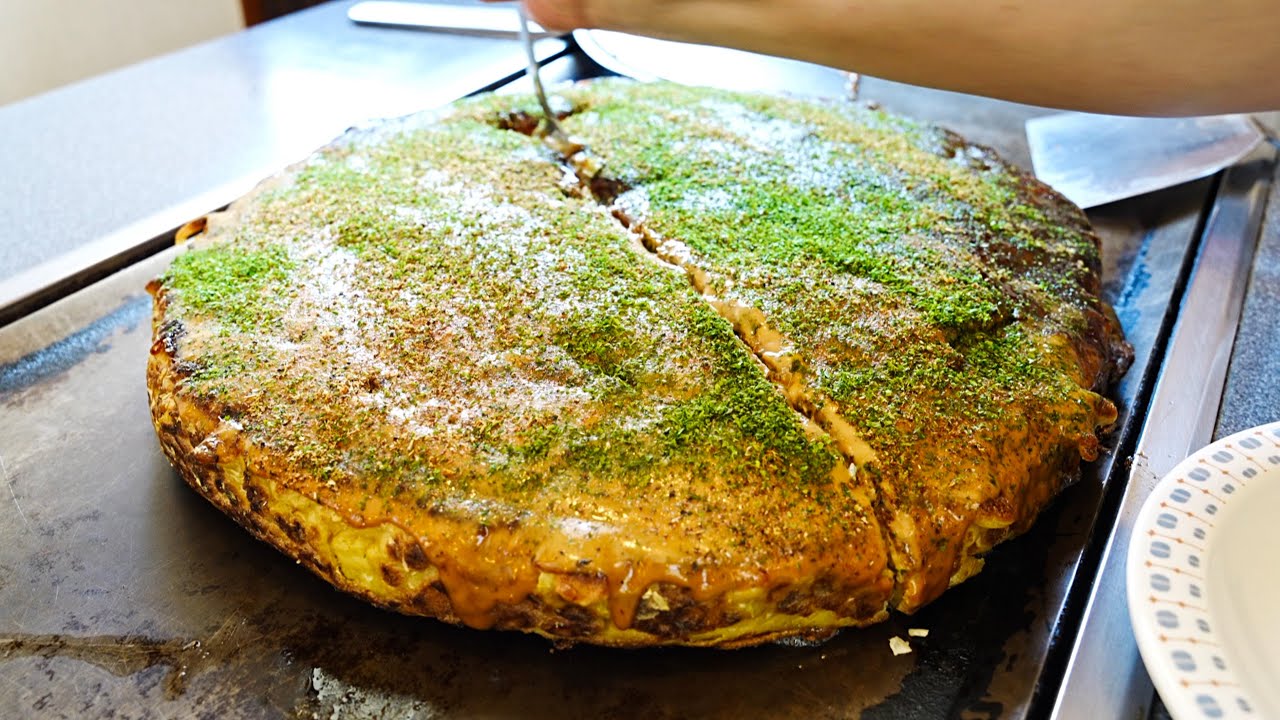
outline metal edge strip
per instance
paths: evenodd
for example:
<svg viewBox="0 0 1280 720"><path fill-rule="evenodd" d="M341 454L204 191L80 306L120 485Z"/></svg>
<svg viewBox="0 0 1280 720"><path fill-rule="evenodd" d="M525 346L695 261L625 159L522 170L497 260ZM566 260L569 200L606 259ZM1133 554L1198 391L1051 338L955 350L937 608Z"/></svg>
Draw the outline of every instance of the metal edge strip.
<svg viewBox="0 0 1280 720"><path fill-rule="evenodd" d="M1117 517L1112 528L1051 715L1056 720L1086 720L1146 717L1154 688L1141 661L1130 624L1125 587L1125 560L1135 517L1157 481L1182 459L1211 440L1252 262L1275 168L1275 152L1268 147L1226 171L1206 227L1151 400Z"/></svg>
<svg viewBox="0 0 1280 720"><path fill-rule="evenodd" d="M0 328L173 244L175 230L186 223L224 206L249 191L260 178L242 178L220 186L101 237L55 258L0 282Z"/></svg>

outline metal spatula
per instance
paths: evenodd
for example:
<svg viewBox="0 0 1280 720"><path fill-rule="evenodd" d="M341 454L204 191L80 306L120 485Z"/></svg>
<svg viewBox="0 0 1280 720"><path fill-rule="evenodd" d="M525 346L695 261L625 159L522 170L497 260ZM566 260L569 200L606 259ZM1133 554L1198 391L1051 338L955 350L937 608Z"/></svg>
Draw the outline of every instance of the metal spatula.
<svg viewBox="0 0 1280 720"><path fill-rule="evenodd" d="M495 37L511 37L520 33L523 19L501 6L473 6L410 2L391 0L366 0L352 5L347 12L348 18L358 24ZM535 38L553 37L562 34L548 31L531 20L526 27Z"/></svg>
<svg viewBox="0 0 1280 720"><path fill-rule="evenodd" d="M1036 176L1085 209L1203 178L1242 159L1263 140L1274 142L1268 131L1250 116L1240 115L1188 118L1144 118L1072 113L1063 113L1027 120L1026 131Z"/></svg>

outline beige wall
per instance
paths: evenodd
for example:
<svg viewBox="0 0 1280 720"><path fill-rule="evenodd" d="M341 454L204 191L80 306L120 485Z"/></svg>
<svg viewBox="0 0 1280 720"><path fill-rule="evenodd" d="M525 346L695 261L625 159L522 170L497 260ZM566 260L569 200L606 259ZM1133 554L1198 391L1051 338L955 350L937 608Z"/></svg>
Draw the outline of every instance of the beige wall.
<svg viewBox="0 0 1280 720"><path fill-rule="evenodd" d="M0 105L81 79L238 30L243 27L240 0L0 0Z"/></svg>

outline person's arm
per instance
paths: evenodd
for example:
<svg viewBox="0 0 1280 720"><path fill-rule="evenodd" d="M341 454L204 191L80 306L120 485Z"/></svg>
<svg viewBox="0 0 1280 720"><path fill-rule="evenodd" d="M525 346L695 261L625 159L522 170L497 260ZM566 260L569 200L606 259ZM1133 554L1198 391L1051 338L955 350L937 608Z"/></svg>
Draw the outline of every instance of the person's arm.
<svg viewBox="0 0 1280 720"><path fill-rule="evenodd" d="M1057 107L1125 114L1200 114L1280 109L1280 1L1267 0L863 0L525 0L532 16L544 25L560 29L598 27L679 40L720 45L797 58L899 81Z"/></svg>

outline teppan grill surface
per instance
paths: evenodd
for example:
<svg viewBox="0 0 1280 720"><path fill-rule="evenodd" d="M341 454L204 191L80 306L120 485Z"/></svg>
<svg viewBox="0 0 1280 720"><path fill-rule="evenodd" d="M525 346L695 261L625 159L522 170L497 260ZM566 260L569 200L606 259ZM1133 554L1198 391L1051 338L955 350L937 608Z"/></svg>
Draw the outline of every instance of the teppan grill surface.
<svg viewBox="0 0 1280 720"><path fill-rule="evenodd" d="M1089 213L1104 240L1106 297L1113 303L1135 348L1135 364L1113 393L1122 415L1106 454L1052 505L1028 534L991 552L985 570L920 612L809 647L771 646L737 651L554 649L544 640L511 633L480 632L384 612L342 595L238 528L181 483L158 448L148 413L143 371L150 343L147 280L162 271L174 251L155 254L0 328L0 713L41 717L214 717L647 718L1019 718L1050 713L1067 667L1186 284L1213 212L1225 199L1270 183L1271 167L1264 158L1233 183L1222 175ZM1027 168L1023 122L1043 110L866 79L861 97L902 113L945 125ZM928 637L910 637L912 653L893 656L888 640L927 628ZM560 60L562 75L591 72L571 56Z"/></svg>

